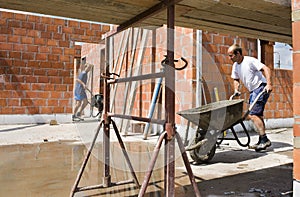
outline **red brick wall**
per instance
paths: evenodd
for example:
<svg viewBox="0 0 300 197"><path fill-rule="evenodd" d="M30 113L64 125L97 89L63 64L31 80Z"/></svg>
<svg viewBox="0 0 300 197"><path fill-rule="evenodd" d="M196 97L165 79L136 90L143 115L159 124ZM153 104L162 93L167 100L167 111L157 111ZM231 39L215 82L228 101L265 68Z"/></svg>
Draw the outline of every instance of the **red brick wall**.
<svg viewBox="0 0 300 197"><path fill-rule="evenodd" d="M101 35L109 30L109 26L91 23L60 19L40 16L6 12L0 12L0 73L4 78L6 82L0 84L1 91L0 94L0 114L41 114L64 113L72 113L74 65L74 57L79 56L79 52L75 45L75 41L82 42L99 43L101 39Z"/></svg>
<svg viewBox="0 0 300 197"><path fill-rule="evenodd" d="M95 64L94 78L94 93L99 92L98 85L101 71L99 68L102 61L100 57L99 49L105 47L97 44L101 41L101 35L109 30L109 26L69 20L5 12L0 12L1 17L0 24L0 74L5 78L5 83L0 83L1 88L0 99L1 106L9 106L0 108L0 114L37 114L72 113L74 69L74 59L81 56L80 47L75 45L76 42L98 43L88 47L84 46L81 53L87 57L87 62ZM243 46L245 55L257 56L256 40L208 32L203 32L202 37L202 65L204 86L207 103L215 101L214 87L218 89L220 100L228 99L233 90L230 74L232 65L226 55L227 49L232 43L237 42ZM175 53L175 59L186 58L189 64L187 68L181 71L176 71L176 111L194 107L196 102L196 90L195 32L190 29L176 28ZM274 91L266 108L266 118L283 118L292 117L292 71L284 70L273 70ZM159 28L155 31L150 31L146 42L142 61L141 74L145 74L160 71L161 67L160 63L166 53L167 40L165 28ZM147 116L155 84L155 80L147 80L137 83L132 115ZM120 44L126 41L122 42L122 33L115 37L114 46L113 64L117 65L115 72L119 70L120 63L122 60L121 77L129 76L131 63L131 56L133 52L133 35L131 31L124 57L118 53ZM123 112L125 84L119 84L115 95L116 101L114 107L114 112L119 113ZM137 49L134 60L136 63L141 50L142 31L138 39ZM248 99L248 94L244 89L242 98ZM98 54L92 54L89 47L94 48ZM175 65L178 67L184 64L180 61ZM162 109L165 103L161 103Z"/></svg>
<svg viewBox="0 0 300 197"><path fill-rule="evenodd" d="M202 79L205 92L206 102L208 103L216 101L214 89L217 88L219 99L222 100L228 99L233 92L233 82L230 76L231 74L232 63L227 55L227 49L234 43L240 44L243 48L244 55L257 57L257 40L209 32L203 32L202 37ZM196 63L195 32L190 29L177 28L176 27L175 59L186 58L189 63L188 67L181 71L176 71L176 90L175 111L178 111L195 107L196 87ZM271 56L267 61L267 65L272 69L274 90L266 107L265 114L266 118L291 118L293 111L291 94L292 96L292 71L273 69L273 57ZM153 32L149 32L149 37L146 45L141 68L141 74L147 74L151 72L151 66L155 65L153 71L158 72L161 67L160 62L164 57L166 49L166 28L158 28L155 36ZM142 82L138 82L132 113L134 115L146 117L149 112L149 108L155 83L151 83L151 80L146 80ZM125 84L118 84L118 88L114 108L114 113L123 113L124 106L129 107L129 103L124 103L124 96ZM125 55L122 69L121 70L121 77L128 77L129 66L131 62L132 40L129 38L128 46L128 50ZM117 61L119 46L121 43L121 34L115 37L114 61ZM247 101L249 97L248 91L242 87L242 98ZM139 49L136 53L134 61L136 62L141 46L139 45ZM176 123L184 123L184 121L177 116ZM142 36L139 36L139 44L140 44ZM245 102L244 110L248 107ZM175 64L179 68L180 62ZM205 104L204 97L201 104ZM164 102L160 105L164 108ZM155 51L152 50L155 46Z"/></svg>
<svg viewBox="0 0 300 197"><path fill-rule="evenodd" d="M225 35L207 32L203 32L203 77L207 100L210 102L216 101L213 89L217 87L218 89L220 100L228 99L233 92L233 82L230 76L231 74L232 63L226 54L228 47L234 43L240 44L243 48L243 54L245 55L257 57L257 41L254 39L241 38L228 35ZM267 119L278 118L289 118L293 117L293 108L292 89L293 87L292 82L293 78L291 70L273 69L273 56L268 56L272 58L267 65L272 69L273 91L265 108L265 116ZM248 100L249 94L247 90L242 86L242 94L241 98ZM243 109L247 109L246 103Z"/></svg>

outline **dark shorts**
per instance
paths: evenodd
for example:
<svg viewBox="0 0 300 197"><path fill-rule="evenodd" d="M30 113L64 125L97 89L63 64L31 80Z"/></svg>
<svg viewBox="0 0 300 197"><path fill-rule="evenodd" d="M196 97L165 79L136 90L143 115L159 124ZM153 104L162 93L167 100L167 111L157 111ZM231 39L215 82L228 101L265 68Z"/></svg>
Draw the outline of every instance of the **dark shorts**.
<svg viewBox="0 0 300 197"><path fill-rule="evenodd" d="M269 94L267 93L263 94L262 94L252 109L249 114L252 115L263 116L263 112L264 112L265 105L269 97ZM263 91L266 85L265 83L262 83L260 86L251 92L250 93L249 104L252 104L254 100L255 100L259 93Z"/></svg>

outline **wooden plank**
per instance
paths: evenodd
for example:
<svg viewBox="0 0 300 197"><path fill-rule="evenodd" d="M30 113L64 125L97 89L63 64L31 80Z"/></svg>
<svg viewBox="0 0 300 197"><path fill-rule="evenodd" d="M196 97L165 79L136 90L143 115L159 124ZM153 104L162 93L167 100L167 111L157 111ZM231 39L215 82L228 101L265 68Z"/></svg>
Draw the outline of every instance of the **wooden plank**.
<svg viewBox="0 0 300 197"><path fill-rule="evenodd" d="M121 54L119 50L118 53L117 52L118 58L117 57L118 61L120 56L121 55L121 56L120 60L122 60L117 62L116 63L114 67L113 72L118 74L119 76L121 73L121 71L123 66L123 62L125 54L125 52L127 49L129 38L129 34L131 30L131 28L126 31L125 40L125 41L123 40L123 36L121 42L120 47L119 49L123 48ZM110 107L110 111L114 110L113 109L115 98L115 97L117 90L118 84L115 84L114 87L113 92L111 98ZM118 72L116 72L116 69L119 68ZM124 45L123 46L123 41L124 41Z"/></svg>
<svg viewBox="0 0 300 197"><path fill-rule="evenodd" d="M176 12L175 18L176 25L189 28L206 30L243 36L254 38L260 38L272 41L283 41L291 44L291 14L290 1L286 0L249 0L245 1L237 0L203 0L199 1L193 0L184 0L175 6ZM21 0L0 0L0 4L2 8L22 10L32 12L59 16L119 25L143 12L156 4L162 2L159 0L143 0L139 1L133 0L122 0L100 1L89 0L85 1L75 0L58 0L54 1L42 0L37 1L29 0L25 1ZM158 26L166 23L166 12L162 12L135 26L142 26L147 24L149 26ZM250 33L247 33L248 29Z"/></svg>
<svg viewBox="0 0 300 197"><path fill-rule="evenodd" d="M188 18L188 19L181 20L177 20L176 22L176 26L198 29L209 31L222 33L241 36L257 39L257 38L265 40L281 42L292 44L292 39L291 34L287 34L291 30L287 28L287 32L286 34L280 34L276 32L271 32L267 30L261 30L257 29L257 30L250 29L243 27L233 26L217 23L205 21L200 21L197 19ZM158 24L163 21L165 20L163 19L159 19L155 18L154 20L153 17L150 21L150 19L139 25L141 26L145 25L145 26L156 23Z"/></svg>
<svg viewBox="0 0 300 197"><path fill-rule="evenodd" d="M149 30L144 30L140 46L139 48L140 48L136 64L135 63L136 68L134 73L133 76L135 76L140 75L141 71L142 64L144 56L146 43L147 43L148 39ZM128 106L125 114L131 114L135 100L136 93L136 89L138 82L139 81L134 81L131 86L127 104ZM126 120L125 121L125 133L124 131L125 135L127 131L128 130L130 121Z"/></svg>
<svg viewBox="0 0 300 197"><path fill-rule="evenodd" d="M134 63L134 59L135 57L136 51L138 40L141 30L142 29L137 29L137 31L134 35L133 39L132 54L131 52L130 62L131 62L128 73L129 76L127 77L131 77L132 75L132 71ZM132 83L130 82L129 82L125 84L124 99L124 104L127 101L128 97L128 92L130 88ZM123 109L122 114L124 114L126 113L127 105L125 104L124 105ZM123 125L123 120L122 118L120 125L120 131L122 131ZM125 134L127 134L127 131L125 131ZM132 32L134 33L134 31Z"/></svg>

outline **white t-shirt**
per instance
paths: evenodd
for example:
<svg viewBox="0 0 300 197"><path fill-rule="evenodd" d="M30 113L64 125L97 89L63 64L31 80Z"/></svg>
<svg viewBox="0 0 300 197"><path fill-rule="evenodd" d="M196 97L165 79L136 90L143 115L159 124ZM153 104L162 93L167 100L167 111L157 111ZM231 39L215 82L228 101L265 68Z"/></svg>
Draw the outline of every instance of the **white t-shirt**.
<svg viewBox="0 0 300 197"><path fill-rule="evenodd" d="M244 85L250 92L259 87L261 83L267 83L266 79L263 75L261 71L260 71L264 65L265 64L261 63L258 59L252 57L246 56L245 55L243 61L239 64L236 62L233 64L231 76L233 79L237 79L241 80Z"/></svg>

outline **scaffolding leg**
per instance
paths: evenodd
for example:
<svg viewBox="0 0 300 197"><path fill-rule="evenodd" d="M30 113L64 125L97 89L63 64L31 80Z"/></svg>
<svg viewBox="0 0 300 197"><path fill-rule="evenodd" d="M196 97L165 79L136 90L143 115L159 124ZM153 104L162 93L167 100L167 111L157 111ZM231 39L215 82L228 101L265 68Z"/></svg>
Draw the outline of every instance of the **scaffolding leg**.
<svg viewBox="0 0 300 197"><path fill-rule="evenodd" d="M121 148L125 158L128 166L129 166L131 174L137 187L139 187L139 183L135 173L133 167L131 163L128 155L124 144L122 140L117 127L114 121L112 120L111 120L114 129L119 142Z"/></svg>
<svg viewBox="0 0 300 197"><path fill-rule="evenodd" d="M95 135L91 144L84 160L76 178L76 180L72 188L70 195L70 197L73 197L78 188L78 184L79 184L81 178L87 163L89 159L94 146L97 138L99 134L99 132L103 123L103 121L102 120L100 124L99 124L95 133Z"/></svg>
<svg viewBox="0 0 300 197"><path fill-rule="evenodd" d="M163 132L159 138L158 142L155 147L153 155L151 160L146 174L140 190L138 195L139 197L143 197L145 194L151 176L154 168L155 163L157 159L163 140L168 140L167 137L167 131ZM201 196L194 177L185 149L182 141L178 133L176 132L175 131L175 136L177 140L180 150L189 178L194 190L196 196L199 197ZM168 174L168 168L169 167L165 166L165 190L168 189L167 194L172 194L174 197L174 188L168 188L168 184L175 180L170 180L170 178L175 177L170 174ZM165 162L171 162L170 159L175 159L173 158L169 158L170 150L171 149L173 149L172 144L171 145L165 152ZM174 139L170 140L174 142Z"/></svg>

